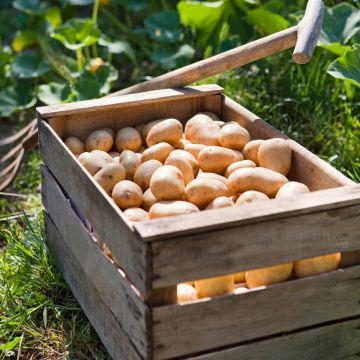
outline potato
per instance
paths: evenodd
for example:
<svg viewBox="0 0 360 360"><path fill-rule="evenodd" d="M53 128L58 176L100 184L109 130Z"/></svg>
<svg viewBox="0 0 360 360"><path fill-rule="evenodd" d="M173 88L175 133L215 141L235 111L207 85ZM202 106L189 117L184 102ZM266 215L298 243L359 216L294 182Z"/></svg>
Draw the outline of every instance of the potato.
<svg viewBox="0 0 360 360"><path fill-rule="evenodd" d="M112 137L113 139L115 135L115 134L114 130L108 127L104 128L101 130L107 131Z"/></svg>
<svg viewBox="0 0 360 360"><path fill-rule="evenodd" d="M292 154L292 150L289 144L286 140L279 138L275 138L267 140L261 143L258 149L258 160L261 167L267 168L280 173L286 176L291 168Z"/></svg>
<svg viewBox="0 0 360 360"><path fill-rule="evenodd" d="M94 131L90 133L86 140L86 149L89 153L90 152L94 150L99 150L107 152L112 148L114 142L113 137L109 131L109 129L105 128L107 129L99 129Z"/></svg>
<svg viewBox="0 0 360 360"><path fill-rule="evenodd" d="M231 164L226 168L224 175L228 178L231 173L236 170L242 168L256 167L256 165L253 161L249 160L240 160L242 161L238 161Z"/></svg>
<svg viewBox="0 0 360 360"><path fill-rule="evenodd" d="M169 157L176 157L181 156L185 159L189 161L191 165L193 170L194 176L196 176L199 170L199 167L197 159L191 154L188 152L184 150L176 149L169 154Z"/></svg>
<svg viewBox="0 0 360 360"><path fill-rule="evenodd" d="M136 154L136 153L130 150L124 150L121 154L119 158L120 163L122 164L125 169L126 173L126 180L133 180L133 177L136 170L140 165L141 164L141 160Z"/></svg>
<svg viewBox="0 0 360 360"><path fill-rule="evenodd" d="M143 197L143 208L147 211L149 211L152 205L158 201L151 191L151 189L149 188L144 192Z"/></svg>
<svg viewBox="0 0 360 360"><path fill-rule="evenodd" d="M180 139L177 143L173 145L174 149L179 149L184 150L186 145L191 145L191 142L187 140L182 138L183 139Z"/></svg>
<svg viewBox="0 0 360 360"><path fill-rule="evenodd" d="M199 152L198 156L198 160L200 168L205 172L211 172L221 174L223 174L227 167L234 162L243 160L243 155L239 152L231 149L225 148L218 146L208 146Z"/></svg>
<svg viewBox="0 0 360 360"><path fill-rule="evenodd" d="M261 286L265 286L285 281L290 278L292 273L293 265L292 263L287 263L263 268L247 271L245 275L246 283L249 288L253 288Z"/></svg>
<svg viewBox="0 0 360 360"><path fill-rule="evenodd" d="M84 152L85 152L85 145L81 140L76 137L72 136L69 137L64 140L65 144L73 154L78 155Z"/></svg>
<svg viewBox="0 0 360 360"><path fill-rule="evenodd" d="M220 145L224 147L229 148L240 151L251 139L249 132L239 124L235 123L230 123L222 127L220 131L219 140Z"/></svg>
<svg viewBox="0 0 360 360"><path fill-rule="evenodd" d="M237 288L235 283L235 288L233 292L234 295L237 295L249 292L249 289L245 286L238 286Z"/></svg>
<svg viewBox="0 0 360 360"><path fill-rule="evenodd" d="M124 215L126 216L129 221L134 222L138 222L148 220L148 212L141 208L137 208L136 207L132 208L129 208L124 211Z"/></svg>
<svg viewBox="0 0 360 360"><path fill-rule="evenodd" d="M144 162L150 160L157 160L163 163L171 152L175 149L169 144L165 142L161 142L159 143L154 145L148 148L143 152L142 157L142 162Z"/></svg>
<svg viewBox="0 0 360 360"><path fill-rule="evenodd" d="M141 123L134 126L134 127L141 135L143 144L144 143L146 143L146 137L143 136L143 131L146 125L143 123Z"/></svg>
<svg viewBox="0 0 360 360"><path fill-rule="evenodd" d="M263 140L259 139L257 140L253 140L247 143L242 150L242 153L245 159L253 161L257 166L259 165L258 156L258 152L259 146L265 141Z"/></svg>
<svg viewBox="0 0 360 360"><path fill-rule="evenodd" d="M190 163L184 156L178 154L174 154L176 155L170 156L169 155L164 164L166 165L170 165L174 166L180 170L183 175L184 179L184 184L186 185L191 181L194 179L194 175L192 167Z"/></svg>
<svg viewBox="0 0 360 360"><path fill-rule="evenodd" d="M265 193L269 197L274 197L281 186L288 182L286 177L274 171L264 168L259 167L255 168L245 168L236 170L232 173L230 175L228 179L228 185L231 191L235 193L241 193L250 190L254 190Z"/></svg>
<svg viewBox="0 0 360 360"><path fill-rule="evenodd" d="M178 215L182 214L186 214L195 212L199 212L199 209L195 205L185 201L174 200L176 201L163 201L155 203L150 209L149 214L149 218L151 219Z"/></svg>
<svg viewBox="0 0 360 360"><path fill-rule="evenodd" d="M214 123L215 123L221 128L227 124L225 121L217 120L215 120Z"/></svg>
<svg viewBox="0 0 360 360"><path fill-rule="evenodd" d="M234 274L234 282L237 283L244 283L245 281L245 272L239 272Z"/></svg>
<svg viewBox="0 0 360 360"><path fill-rule="evenodd" d="M113 189L116 183L120 181L125 179L125 169L120 163L114 162L106 165L99 171L94 175L94 178L103 189L108 193L110 193Z"/></svg>
<svg viewBox="0 0 360 360"><path fill-rule="evenodd" d="M217 198L212 201L207 205L206 210L211 209L222 208L232 206L234 205L234 203L230 198L225 196L222 196Z"/></svg>
<svg viewBox="0 0 360 360"><path fill-rule="evenodd" d="M144 191L149 188L150 184L150 180L155 170L162 166L161 162L157 160L149 160L139 165L134 174L134 182Z"/></svg>
<svg viewBox="0 0 360 360"><path fill-rule="evenodd" d="M180 200L183 196L185 188L184 182L184 178L180 170L174 166L170 165L165 165L157 169L156 169L151 178L150 183L150 187L151 191L158 201L175 200Z"/></svg>
<svg viewBox="0 0 360 360"><path fill-rule="evenodd" d="M213 179L218 180L225 184L228 188L228 183L227 179L223 176L215 173L207 172L199 172L197 178L198 179Z"/></svg>
<svg viewBox="0 0 360 360"><path fill-rule="evenodd" d="M335 253L331 254L300 260L294 262L294 273L296 278L300 278L317 275L328 272L338 269L340 263L341 257L341 253Z"/></svg>
<svg viewBox="0 0 360 360"><path fill-rule="evenodd" d="M113 151L109 152L109 154L112 158L116 159L114 158L119 158L120 157L120 153L116 151Z"/></svg>
<svg viewBox="0 0 360 360"><path fill-rule="evenodd" d="M166 119L159 119L150 122L144 125L142 132L142 135L146 144L147 135L148 137L149 132L153 126Z"/></svg>
<svg viewBox="0 0 360 360"><path fill-rule="evenodd" d="M119 130L116 134L115 139L115 146L118 151L121 152L125 150L130 150L134 152L138 152L140 149L142 145L142 139L141 135L135 128L129 127L124 127Z"/></svg>
<svg viewBox="0 0 360 360"><path fill-rule="evenodd" d="M98 150L94 150L93 152L89 153L90 152L85 152L81 154L78 158L78 160L86 169L92 176L94 175L102 168L106 165L115 161L113 159L108 153Z"/></svg>
<svg viewBox="0 0 360 360"><path fill-rule="evenodd" d="M206 145L202 144L194 144L190 143L190 144L185 145L184 150L190 153L197 159L199 152L205 148L206 148Z"/></svg>
<svg viewBox="0 0 360 360"><path fill-rule="evenodd" d="M310 191L308 187L304 184L294 181L290 181L282 186L279 190L276 195L276 198L282 198L291 197L295 196L299 194L309 193Z"/></svg>
<svg viewBox="0 0 360 360"><path fill-rule="evenodd" d="M203 112L197 114L188 120L185 126L185 138L193 143L197 144L212 145L220 145L218 140L220 132L220 128L214 121L220 120L215 114L208 112Z"/></svg>
<svg viewBox="0 0 360 360"><path fill-rule="evenodd" d="M172 118L168 119L165 119L155 124L150 129L146 138L146 144L150 147L158 143L163 142L169 143L170 145L174 145L182 138L183 130L182 124L177 119Z"/></svg>
<svg viewBox="0 0 360 360"><path fill-rule="evenodd" d="M261 192L252 190L248 190L250 191L246 191L240 195L236 202L236 205L248 204L251 203L264 200L268 200L269 198L267 195Z"/></svg>
<svg viewBox="0 0 360 360"><path fill-rule="evenodd" d="M186 283L181 283L177 285L177 303L181 304L198 299L197 290L192 286Z"/></svg>
<svg viewBox="0 0 360 360"><path fill-rule="evenodd" d="M135 183L128 180L124 180L117 183L114 187L112 193L112 197L115 203L120 209L124 210L130 208L136 207L140 207L142 203L143 199L143 194L140 187Z"/></svg>
<svg viewBox="0 0 360 360"><path fill-rule="evenodd" d="M234 288L234 279L233 275L228 275L206 279L198 280L194 282L195 287L198 293L198 298L212 297L221 295L233 292Z"/></svg>
<svg viewBox="0 0 360 360"><path fill-rule="evenodd" d="M194 204L201 209L205 208L211 201L218 197L223 196L229 196L229 190L227 186L222 182L218 180L212 179L195 179L188 184L185 188L185 194L186 200Z"/></svg>

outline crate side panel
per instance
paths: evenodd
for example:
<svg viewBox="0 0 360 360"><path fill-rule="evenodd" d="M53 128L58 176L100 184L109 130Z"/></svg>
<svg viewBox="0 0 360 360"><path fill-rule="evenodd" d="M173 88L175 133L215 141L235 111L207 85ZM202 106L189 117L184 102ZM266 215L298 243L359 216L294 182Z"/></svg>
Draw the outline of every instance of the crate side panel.
<svg viewBox="0 0 360 360"><path fill-rule="evenodd" d="M44 205L51 218L61 235L69 252L70 250L73 261L77 262L77 268L81 268L86 276L91 279L92 287L96 289L101 299L112 312L121 326L144 357L150 350L150 340L147 334L150 318L149 309L134 291L128 281L122 277L118 269L107 259L98 245L91 236L78 218L56 182L48 171L43 167L42 171L43 177L43 183L42 192ZM59 258L60 261L66 262L66 258ZM85 293L80 296L88 296Z"/></svg>
<svg viewBox="0 0 360 360"><path fill-rule="evenodd" d="M265 288L255 289L243 294L224 296L201 302L190 304L159 307L153 309L155 359L162 359L209 350L267 336L274 335L336 320L360 315L360 266L350 268L310 278L290 281Z"/></svg>

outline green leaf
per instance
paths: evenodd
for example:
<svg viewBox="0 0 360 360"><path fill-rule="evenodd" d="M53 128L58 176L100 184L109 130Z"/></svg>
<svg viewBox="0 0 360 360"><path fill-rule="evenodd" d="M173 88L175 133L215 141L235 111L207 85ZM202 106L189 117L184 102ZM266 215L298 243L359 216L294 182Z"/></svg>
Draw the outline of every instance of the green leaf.
<svg viewBox="0 0 360 360"><path fill-rule="evenodd" d="M179 62L184 61L187 63L193 58L195 51L190 45L185 44L181 46L177 52L173 53L162 48L156 49L152 55L152 59L156 62L160 64L165 70L169 70L174 68L178 66ZM184 65L186 64L181 64Z"/></svg>
<svg viewBox="0 0 360 360"><path fill-rule="evenodd" d="M49 22L54 29L58 27L62 22L62 18L60 9L56 7L51 7L53 8L48 9L46 14L45 17Z"/></svg>
<svg viewBox="0 0 360 360"><path fill-rule="evenodd" d="M360 45L356 45L353 49L348 51L342 56L337 59L329 66L327 71L331 76L348 81L352 84L360 87Z"/></svg>
<svg viewBox="0 0 360 360"><path fill-rule="evenodd" d="M134 62L136 61L136 54L133 48L128 41L111 41L105 37L101 37L99 40L99 45L106 47L107 47L109 52L115 54L120 54L122 53L129 57L128 58Z"/></svg>
<svg viewBox="0 0 360 360"><path fill-rule="evenodd" d="M9 356L14 355L12 351L20 342L22 338L21 336L19 337L12 338L14 339L10 341L1 345L0 346L0 351L3 352L4 352L5 356Z"/></svg>
<svg viewBox="0 0 360 360"><path fill-rule="evenodd" d="M15 112L30 108L36 103L36 97L34 92L32 88L25 86L22 84L16 84L18 85L8 87L0 92L0 115L4 117L8 117Z"/></svg>
<svg viewBox="0 0 360 360"><path fill-rule="evenodd" d="M40 16L44 14L47 10L49 6L47 3L40 0L15 0L13 3L13 7L18 10L26 13L29 15L35 15Z"/></svg>
<svg viewBox="0 0 360 360"><path fill-rule="evenodd" d="M48 84L44 84L39 86L38 97L40 101L47 105L52 105L62 103L66 101L69 97L71 91L69 86L65 84L53 82L52 82Z"/></svg>
<svg viewBox="0 0 360 360"><path fill-rule="evenodd" d="M20 52L25 48L32 45L36 44L38 40L37 38L37 34L35 32L31 31L22 31L24 32L19 32L16 34L12 44L13 49L17 52Z"/></svg>
<svg viewBox="0 0 360 360"><path fill-rule="evenodd" d="M42 57L39 53L31 51L32 52L28 52L20 54L14 59L11 65L11 70L14 75L20 78L26 79L27 78L35 78L45 74L51 69L48 61Z"/></svg>
<svg viewBox="0 0 360 360"><path fill-rule="evenodd" d="M151 4L145 0L111 0L115 5L119 5L124 7L131 11L137 12L142 11L151 7Z"/></svg>
<svg viewBox="0 0 360 360"><path fill-rule="evenodd" d="M181 40L183 35L181 31L180 24L180 19L178 13L174 10L164 10L156 13L147 18L144 22L146 28L151 38L155 41L169 43L173 43Z"/></svg>
<svg viewBox="0 0 360 360"><path fill-rule="evenodd" d="M264 8L257 8L259 9L252 10L247 13L247 17L249 21L253 24L259 29L261 33L270 34L283 30L289 27L289 22L283 17L268 10Z"/></svg>
<svg viewBox="0 0 360 360"><path fill-rule="evenodd" d="M86 6L94 3L94 0L66 0L67 3L72 5L81 6Z"/></svg>
<svg viewBox="0 0 360 360"><path fill-rule="evenodd" d="M73 50L81 49L81 48L89 46L96 43L100 37L101 33L94 23L90 20L89 20L75 18L68 21L54 30L51 35L54 38L60 41L67 48Z"/></svg>
<svg viewBox="0 0 360 360"><path fill-rule="evenodd" d="M325 6L323 25L318 45L338 55L342 55L351 47L346 45L355 34L359 33L360 27L360 10L347 3L341 3L331 8Z"/></svg>

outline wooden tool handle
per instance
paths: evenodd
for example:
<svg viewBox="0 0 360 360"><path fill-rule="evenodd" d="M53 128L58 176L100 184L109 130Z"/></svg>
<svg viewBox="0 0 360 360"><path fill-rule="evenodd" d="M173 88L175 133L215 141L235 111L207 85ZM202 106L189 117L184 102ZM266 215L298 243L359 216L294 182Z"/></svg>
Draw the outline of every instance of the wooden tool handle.
<svg viewBox="0 0 360 360"><path fill-rule="evenodd" d="M309 0L307 4L306 10L304 16L300 22L297 27L297 39L295 49L293 55L293 61L299 64L304 64L310 61L320 35L323 19L324 8L322 0Z"/></svg>

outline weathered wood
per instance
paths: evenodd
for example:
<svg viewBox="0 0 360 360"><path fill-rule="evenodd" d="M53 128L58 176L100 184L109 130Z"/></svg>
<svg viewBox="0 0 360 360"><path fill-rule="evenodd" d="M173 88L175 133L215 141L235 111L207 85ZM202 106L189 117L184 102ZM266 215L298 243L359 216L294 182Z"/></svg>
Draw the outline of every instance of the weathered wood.
<svg viewBox="0 0 360 360"><path fill-rule="evenodd" d="M150 276L148 256L148 248L128 224L127 220L123 214L104 191L80 164L51 127L43 121L39 121L39 142L41 155L44 162L66 192L78 207L85 218L90 222L93 227L110 249L125 271L128 276L138 289L145 295L151 288L149 276Z"/></svg>
<svg viewBox="0 0 360 360"><path fill-rule="evenodd" d="M115 359L124 359L141 360L143 359L132 344L132 340L124 331L114 314L104 302L102 294L95 287L92 281L92 277L84 271L77 258L75 258L72 252L67 246L64 238L44 210L45 227L48 246L54 255L58 266L64 278L69 285L73 293L79 302L84 312L94 327L101 340L110 354Z"/></svg>
<svg viewBox="0 0 360 360"><path fill-rule="evenodd" d="M44 206L51 217L51 220L61 234L64 245L75 262L72 266L77 268L81 268L85 275L91 282L91 287L97 290L101 299L111 311L124 331L129 337L142 356L147 356L150 352L151 347L148 336L148 330L150 318L150 310L134 291L129 282L119 270L107 259L102 250L96 243L82 223L52 176L46 168L42 166L42 193ZM68 254L62 261L66 261ZM63 245L57 245L58 248Z"/></svg>
<svg viewBox="0 0 360 360"><path fill-rule="evenodd" d="M354 267L314 277L291 281L263 288L255 289L243 294L224 296L201 302L184 305L170 305L153 309L153 321L154 359L164 359L214 349L236 343L295 330L339 319L360 315L360 266Z"/></svg>
<svg viewBox="0 0 360 360"><path fill-rule="evenodd" d="M341 359L352 360L358 360L360 356L360 345L359 341L360 333L360 319L355 319L305 330L295 333L255 342L209 353L189 358L187 360L290 360L337 360Z"/></svg>

